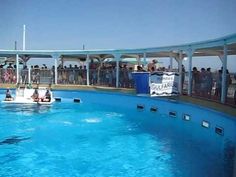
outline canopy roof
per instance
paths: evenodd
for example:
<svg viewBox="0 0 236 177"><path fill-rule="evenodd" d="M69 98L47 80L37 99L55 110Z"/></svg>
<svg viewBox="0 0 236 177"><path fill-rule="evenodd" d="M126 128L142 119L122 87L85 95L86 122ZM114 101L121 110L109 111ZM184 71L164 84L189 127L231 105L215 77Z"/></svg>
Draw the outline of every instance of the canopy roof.
<svg viewBox="0 0 236 177"><path fill-rule="evenodd" d="M138 57L142 58L145 54L147 58L164 57L178 57L180 51L182 51L182 57L186 57L189 52L193 52L193 56L222 56L224 51L224 45L227 45L227 55L236 55L236 33L234 34L223 37L217 39L191 43L187 44L170 46L160 47L147 48L133 49L117 49L95 50L23 50L0 50L0 57L15 58L17 53L22 58L53 58L58 57L66 59L73 59L77 60L77 59L85 61L88 54L90 58L101 60L108 58L113 58L117 55L119 55L121 59L124 58L138 58Z"/></svg>

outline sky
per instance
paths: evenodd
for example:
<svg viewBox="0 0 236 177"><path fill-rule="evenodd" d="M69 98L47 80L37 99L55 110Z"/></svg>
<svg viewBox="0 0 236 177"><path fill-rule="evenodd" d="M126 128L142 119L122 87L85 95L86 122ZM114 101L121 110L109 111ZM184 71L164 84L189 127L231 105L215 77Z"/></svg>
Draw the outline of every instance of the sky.
<svg viewBox="0 0 236 177"><path fill-rule="evenodd" d="M83 45L88 49L110 49L135 48L156 47L182 44L213 39L236 33L236 0L49 0L1 0L0 5L0 49L14 49L14 44L17 40L17 48L22 50L22 32L23 24L26 24L26 49L82 49ZM203 66L207 67L210 65L217 70L221 65L219 58L215 58L214 62L206 60L202 58L193 59L193 64L197 66ZM230 70L236 71L236 56L229 58L228 66Z"/></svg>

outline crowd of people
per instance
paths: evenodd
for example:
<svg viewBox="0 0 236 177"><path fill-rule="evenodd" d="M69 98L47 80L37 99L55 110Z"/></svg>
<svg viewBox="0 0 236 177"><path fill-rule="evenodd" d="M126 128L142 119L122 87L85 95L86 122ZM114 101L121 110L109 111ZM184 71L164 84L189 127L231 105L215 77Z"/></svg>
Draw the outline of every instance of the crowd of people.
<svg viewBox="0 0 236 177"><path fill-rule="evenodd" d="M202 67L200 71L195 67L193 67L192 76L192 81L194 94L204 97L211 98L212 94L213 95L219 98L221 97L222 85L222 67L218 72L213 74L211 71L211 68L206 68L208 69L203 68ZM228 89L230 84L232 84L232 80L230 76L228 69L226 72L226 92L225 92L227 95ZM213 87L215 88L214 93L213 91Z"/></svg>
<svg viewBox="0 0 236 177"><path fill-rule="evenodd" d="M16 68L15 64L14 67L11 63L5 68L7 69L2 68L4 67L4 65L0 65L0 83L16 83Z"/></svg>
<svg viewBox="0 0 236 177"><path fill-rule="evenodd" d="M91 85L101 85L105 86L114 87L116 86L116 65L114 64L110 64L102 63L101 65L92 62L90 65L89 70L89 81ZM58 71L58 83L67 84L73 84L86 85L87 81L87 71L86 66L81 66L73 65L75 66L69 65L69 67L64 66L64 67L59 66ZM128 68L126 64L121 64L119 70L119 87L133 88L133 82L132 77L133 67L129 67Z"/></svg>
<svg viewBox="0 0 236 177"><path fill-rule="evenodd" d="M195 67L193 67L192 74L192 78L193 94L209 98L213 95L217 97L221 97L222 83L222 68L216 73L212 73L211 68L202 68L199 70ZM99 85L112 87L116 87L116 63L101 63L92 61L89 66L89 81L90 85ZM58 73L57 74L58 78L57 80L59 84L66 84L87 85L87 69L85 65L76 66L78 65L71 66L71 63L68 67L66 66L59 65L57 69ZM48 68L44 63L41 68L37 65L31 67L30 72L31 82L35 84L43 83L43 79L47 78L47 83L54 83L55 71L54 65L52 68ZM132 77L132 73L134 70L134 65L127 65L127 63L119 63L119 87L126 88L134 88L134 81ZM16 83L16 66L10 63L7 67L3 68L3 65L0 65L0 83ZM140 65L136 67L138 68L135 70L141 72L146 71L151 72L160 71L170 71L170 69L168 68L158 66L158 61L154 59L147 66L146 70ZM26 65L20 71L20 78L19 82L24 84L28 83L29 70ZM226 94L230 84L233 82L227 69L226 86ZM182 84L185 83L185 77L186 73L184 65L182 65ZM184 85L182 85L183 89Z"/></svg>

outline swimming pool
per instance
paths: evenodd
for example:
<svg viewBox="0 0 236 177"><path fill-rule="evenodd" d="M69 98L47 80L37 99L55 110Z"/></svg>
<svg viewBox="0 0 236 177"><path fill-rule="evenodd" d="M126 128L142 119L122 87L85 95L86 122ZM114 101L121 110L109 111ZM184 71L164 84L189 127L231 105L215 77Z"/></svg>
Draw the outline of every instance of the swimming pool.
<svg viewBox="0 0 236 177"><path fill-rule="evenodd" d="M189 104L166 100L132 96L123 94L83 91L55 91L54 96L61 97L62 101L49 106L27 105L12 105L0 104L0 176L71 176L83 176L87 177L102 176L129 176L188 177L197 177L201 176L214 177L229 177L233 176L234 161L235 157L236 123L235 118L213 111ZM80 98L82 103L74 103L72 98ZM0 99L4 98L3 90L0 90Z"/></svg>

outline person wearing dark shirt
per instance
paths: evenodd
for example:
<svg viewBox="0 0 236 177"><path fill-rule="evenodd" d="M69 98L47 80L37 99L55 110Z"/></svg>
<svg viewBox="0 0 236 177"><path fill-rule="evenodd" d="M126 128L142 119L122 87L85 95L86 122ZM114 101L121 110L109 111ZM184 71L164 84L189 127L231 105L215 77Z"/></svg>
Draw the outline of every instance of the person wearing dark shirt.
<svg viewBox="0 0 236 177"><path fill-rule="evenodd" d="M47 89L44 97L42 100L44 102L50 102L51 100L51 94L49 89Z"/></svg>
<svg viewBox="0 0 236 177"><path fill-rule="evenodd" d="M10 89L7 89L6 92L5 101L12 101L13 99L10 92Z"/></svg>
<svg viewBox="0 0 236 177"><path fill-rule="evenodd" d="M141 67L143 66L138 65L137 67L137 71L140 72L145 72L145 70Z"/></svg>

